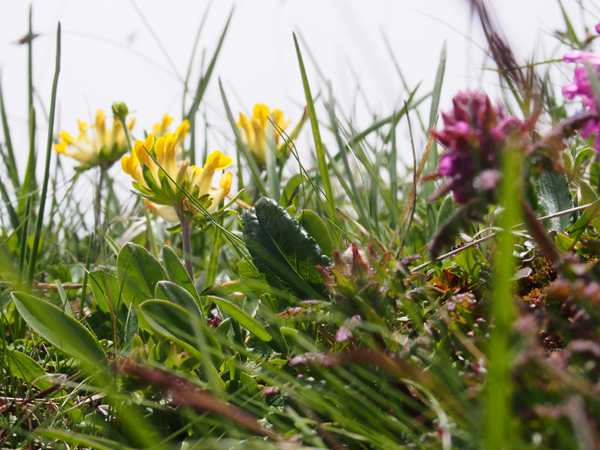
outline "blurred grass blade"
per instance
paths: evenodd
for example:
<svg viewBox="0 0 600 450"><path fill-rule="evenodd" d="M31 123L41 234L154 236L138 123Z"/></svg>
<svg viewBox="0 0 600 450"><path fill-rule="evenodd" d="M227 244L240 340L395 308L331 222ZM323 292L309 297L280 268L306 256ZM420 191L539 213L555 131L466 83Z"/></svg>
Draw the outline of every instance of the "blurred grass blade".
<svg viewBox="0 0 600 450"><path fill-rule="evenodd" d="M212 0L207 6L199 27L197 32L189 62L185 80L184 81L184 87L182 99L182 117L186 118L186 113L185 102L188 90L189 81L195 56L200 38L205 23L212 4Z"/></svg>
<svg viewBox="0 0 600 450"><path fill-rule="evenodd" d="M5 107L1 82L1 75L0 78L0 114L2 122L2 125L7 153L7 157L5 161L6 170L13 186L15 192L19 192L20 184L17 167L12 144Z"/></svg>
<svg viewBox="0 0 600 450"><path fill-rule="evenodd" d="M391 215L390 220L390 225L392 229L395 229L397 225L398 215L398 187L397 164L397 160L398 158L397 153L396 130L396 122L393 118L390 134L391 134L391 151L389 156L388 167L390 178L390 196L391 206L390 211Z"/></svg>
<svg viewBox="0 0 600 450"><path fill-rule="evenodd" d="M260 175L260 171L249 150L243 140L241 136L232 113L224 91L221 80L219 80L219 85L221 94L225 108L227 117L229 121L235 136L238 148L239 148L251 171L253 179L261 195L268 196L268 192ZM240 166L237 170L241 170Z"/></svg>
<svg viewBox="0 0 600 450"><path fill-rule="evenodd" d="M419 163L418 168L414 168L413 182L408 196L405 201L401 215L396 230L392 239L390 242L389 247L391 249L409 217L411 211L416 198L416 194L419 181L428 159L433 144L434 138L431 133L427 145ZM432 127L435 129L437 125L437 119Z"/></svg>
<svg viewBox="0 0 600 450"><path fill-rule="evenodd" d="M439 105L445 71L446 63L446 42L444 42L441 53L432 95L432 99L428 125L430 129L433 127L438 115ZM437 163L438 159L437 144L434 142L429 155L428 166L428 171L433 171Z"/></svg>
<svg viewBox="0 0 600 450"><path fill-rule="evenodd" d="M269 191L270 193L270 197L279 203L280 199L280 183L277 168L277 160L276 156L277 150L275 142L275 130L271 118L269 118L269 122L267 127L266 144L266 161Z"/></svg>
<svg viewBox="0 0 600 450"><path fill-rule="evenodd" d="M5 186L0 178L0 193L4 202L13 229L17 229L20 225L20 221L18 216L12 204L9 196Z"/></svg>
<svg viewBox="0 0 600 450"><path fill-rule="evenodd" d="M194 165L195 163L195 119L201 101L206 91L223 44L231 19L233 12L233 8L229 15L214 54L205 73L200 75L194 99L186 118L189 120L190 124L191 143L189 152L190 156L190 163Z"/></svg>
<svg viewBox="0 0 600 450"><path fill-rule="evenodd" d="M511 447L519 447L516 434L512 432L513 424L511 395L512 389L511 366L511 355L513 351L511 347L511 331L515 314L513 303L513 285L510 281L515 271L515 263L513 255L515 238L510 231L511 227L521 222L521 208L520 204L521 192L520 172L522 161L521 149L508 148L503 154L503 174L500 186L500 204L505 209L500 219L500 226L503 231L499 232L499 237L495 261L497 261L494 279L494 298L490 304L495 326L492 331L488 349L489 365L489 379L486 391L487 395L485 406L486 438L488 449L499 450Z"/></svg>
<svg viewBox="0 0 600 450"><path fill-rule="evenodd" d="M350 198L358 212L361 219L362 225L366 227L370 232L370 221L365 209L364 205L356 184L349 162L346 150L346 144L343 142L338 125L335 113L335 100L333 96L332 86L329 83L329 98L328 111L332 130L336 140L346 173L346 178L350 184L351 192L352 194Z"/></svg>
<svg viewBox="0 0 600 450"><path fill-rule="evenodd" d="M293 36L301 74L307 105L317 157L317 161L320 175L323 184L325 195L327 200L326 207L330 219L334 222L339 222L334 211L334 202L335 198L333 192L329 175L329 170L325 155L325 152L321 137L313 99L307 77L301 53L295 33Z"/></svg>
<svg viewBox="0 0 600 450"><path fill-rule="evenodd" d="M51 156L52 154L53 133L56 105L56 101L58 82L60 70L61 46L61 25L59 21L57 29L56 46L56 64L52 90L51 99L50 114L48 126L48 135L46 153L46 160L44 172L44 177L35 233L29 264L28 281L30 287L34 276L38 250L43 224L45 206L48 188Z"/></svg>
<svg viewBox="0 0 600 450"><path fill-rule="evenodd" d="M567 37L573 46L579 49L583 49L583 47L577 36L577 35L573 27L569 17L565 9L561 0L559 0L559 3L564 20L566 28L566 33Z"/></svg>

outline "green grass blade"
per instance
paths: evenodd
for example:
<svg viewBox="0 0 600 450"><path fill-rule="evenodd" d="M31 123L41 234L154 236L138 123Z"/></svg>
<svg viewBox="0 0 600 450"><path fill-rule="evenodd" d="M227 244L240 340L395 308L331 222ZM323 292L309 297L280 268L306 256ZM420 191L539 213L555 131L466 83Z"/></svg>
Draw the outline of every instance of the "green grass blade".
<svg viewBox="0 0 600 450"><path fill-rule="evenodd" d="M35 110L32 106L29 111L29 153L27 166L20 197L18 211L22 213L26 200L27 196L32 195L37 198L37 183L35 170L37 163L37 157L35 147L36 117Z"/></svg>
<svg viewBox="0 0 600 450"><path fill-rule="evenodd" d="M198 83L194 100L187 115L187 118L190 122L191 143L189 152L191 164L195 164L195 118L201 101L205 93L222 47L233 13L233 8L230 13L225 26L221 35L216 49L205 73L200 76Z"/></svg>
<svg viewBox="0 0 600 450"><path fill-rule="evenodd" d="M567 33L567 37L572 45L579 49L584 48L579 40L566 11L561 0L559 0L559 3L561 10L565 23Z"/></svg>
<svg viewBox="0 0 600 450"><path fill-rule="evenodd" d="M24 270L27 250L28 236L28 231L30 215L31 207L31 197L28 197L25 211L26 215L24 220L23 227L21 235L19 259L18 268L18 272L19 282L23 284L24 278Z"/></svg>
<svg viewBox="0 0 600 450"><path fill-rule="evenodd" d="M227 117L229 121L235 136L238 148L245 160L251 172L253 180L258 188L261 195L265 196L269 195L265 185L260 175L260 171L249 150L243 140L241 136L232 113L224 91L221 80L219 80L219 85L221 94L225 108ZM240 166L237 170L241 170Z"/></svg>
<svg viewBox="0 0 600 450"><path fill-rule="evenodd" d="M204 25L209 13L212 2L210 2L207 7L202 19L198 30L196 36L189 63L184 82L184 88L182 102L182 117L186 118L185 107L185 102L188 90L189 81L194 60L200 38Z"/></svg>
<svg viewBox="0 0 600 450"><path fill-rule="evenodd" d="M355 181L349 162L346 150L346 145L342 139L335 114L335 100L333 96L332 88L330 83L329 88L329 98L328 111L332 129L337 142L346 173L346 179L349 181L352 194L351 198L360 216L362 224L370 230L370 221L366 211Z"/></svg>
<svg viewBox="0 0 600 450"><path fill-rule="evenodd" d="M45 164L44 177L35 233L29 264L28 281L30 287L34 276L38 250L43 224L45 206L48 188L51 156L52 154L53 133L56 105L56 101L58 82L60 70L61 46L61 25L59 21L57 30L56 47L56 65L52 89L50 112L48 127L48 135L46 153L46 160Z"/></svg>
<svg viewBox="0 0 600 450"><path fill-rule="evenodd" d="M5 161L6 169L15 191L18 192L20 187L20 182L15 158L7 118L4 102L3 93L0 78L0 114L2 122L2 126L5 139L5 143L7 152L7 158Z"/></svg>
<svg viewBox="0 0 600 450"><path fill-rule="evenodd" d="M390 220L390 225L392 229L395 229L398 218L398 192L397 157L396 128L394 125L396 121L392 119L391 140L391 146L392 146L389 158L388 164L390 179L390 194L391 206L390 211L391 215Z"/></svg>
<svg viewBox="0 0 600 450"><path fill-rule="evenodd" d="M276 157L277 149L275 143L275 131L272 120L269 117L269 122L267 130L266 143L266 161L269 191L270 193L270 197L279 203L280 199L280 184L277 166L277 161Z"/></svg>
<svg viewBox="0 0 600 450"><path fill-rule="evenodd" d="M520 222L521 210L520 202L521 194L520 171L522 162L520 149L511 148L503 153L503 175L500 188L500 201L504 211L501 217L501 228L495 261L497 265L494 278L494 296L491 306L495 326L492 332L488 350L488 355L490 362L486 404L486 439L489 449L503 449L515 446L517 436L512 431L511 393L512 389L511 366L511 332L515 314L513 302L513 285L511 281L515 271L515 262L513 257L515 238L510 228Z"/></svg>
<svg viewBox="0 0 600 450"><path fill-rule="evenodd" d="M13 229L17 229L20 225L20 221L18 216L12 204L4 183L0 179L0 193L5 204L10 221Z"/></svg>
<svg viewBox="0 0 600 450"><path fill-rule="evenodd" d="M446 42L444 42L441 53L432 95L432 99L428 127L432 128L437 118L441 93L445 71L446 63ZM429 155L428 166L428 170L432 171L437 164L438 157L437 144L434 142Z"/></svg>
<svg viewBox="0 0 600 450"><path fill-rule="evenodd" d="M333 222L337 221L333 206L334 196L329 175L329 170L325 155L324 147L321 138L319 126L313 99L308 81L306 72L301 53L296 36L294 35L294 41L302 78L307 105L317 157L318 166L324 189L325 195L327 200L326 205L329 217Z"/></svg>

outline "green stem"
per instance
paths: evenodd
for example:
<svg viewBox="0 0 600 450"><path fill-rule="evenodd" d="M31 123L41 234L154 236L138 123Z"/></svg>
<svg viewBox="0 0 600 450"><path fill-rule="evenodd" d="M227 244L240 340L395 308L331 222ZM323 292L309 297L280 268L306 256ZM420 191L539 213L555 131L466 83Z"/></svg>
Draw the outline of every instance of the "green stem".
<svg viewBox="0 0 600 450"><path fill-rule="evenodd" d="M28 275L28 285L31 286L33 281L37 257L41 236L45 206L48 189L50 166L52 151L54 122L56 105L56 98L60 69L61 43L61 25L59 21L57 32L56 66L52 89L50 114L48 126L48 134L44 177L36 226L33 244L31 254Z"/></svg>
<svg viewBox="0 0 600 450"><path fill-rule="evenodd" d="M183 244L183 255L184 259L185 267L192 280L194 279L193 274L193 268L191 258L191 224L185 215L181 210L179 206L176 206L175 209L176 212L181 224Z"/></svg>
<svg viewBox="0 0 600 450"><path fill-rule="evenodd" d="M101 214L102 192L103 184L106 170L104 167L100 167L100 175L98 185L97 184L96 206L95 228L98 229L101 227Z"/></svg>

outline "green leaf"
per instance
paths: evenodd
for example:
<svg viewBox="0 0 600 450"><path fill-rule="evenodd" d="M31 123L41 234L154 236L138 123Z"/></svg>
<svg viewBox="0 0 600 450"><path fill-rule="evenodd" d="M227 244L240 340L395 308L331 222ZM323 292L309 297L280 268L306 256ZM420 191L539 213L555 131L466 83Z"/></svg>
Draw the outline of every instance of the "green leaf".
<svg viewBox="0 0 600 450"><path fill-rule="evenodd" d="M302 174L295 174L290 178L286 184L282 193L280 201L280 205L284 208L290 207L298 197L296 190L298 189L303 182L307 180L307 177Z"/></svg>
<svg viewBox="0 0 600 450"><path fill-rule="evenodd" d="M153 330L184 348L200 359L209 354L212 367L219 367L222 361L222 354L220 344L211 331L200 318L195 317L182 307L168 301L160 300L147 300L140 305L141 311Z"/></svg>
<svg viewBox="0 0 600 450"><path fill-rule="evenodd" d="M126 351L130 351L132 347L133 341L139 330L139 323L135 307L131 306L129 309L126 321L125 328L124 344L123 346Z"/></svg>
<svg viewBox="0 0 600 450"><path fill-rule="evenodd" d="M453 196L449 196L445 197L442 203L438 212L436 223L436 230L439 230L442 225L445 224L454 211Z"/></svg>
<svg viewBox="0 0 600 450"><path fill-rule="evenodd" d="M53 386L52 378L46 375L45 370L38 363L28 356L18 351L7 348L5 348L6 362L11 373L15 376L34 386L40 390L44 390Z"/></svg>
<svg viewBox="0 0 600 450"><path fill-rule="evenodd" d="M135 450L131 447L128 447L115 441L110 440L103 438L77 433L72 433L64 431L39 428L35 430L36 434L50 438L61 442L65 442L77 446L82 446L87 448L91 448L99 450Z"/></svg>
<svg viewBox="0 0 600 450"><path fill-rule="evenodd" d="M191 314L195 316L199 320L203 320L204 317L198 302L194 298L187 290L180 286L169 281L160 281L156 286L154 298L162 300L166 300L176 304L186 309Z"/></svg>
<svg viewBox="0 0 600 450"><path fill-rule="evenodd" d="M593 188L588 183L583 180L580 180L580 190L583 202L583 204L590 204L595 202L598 198L598 196ZM591 222L596 230L596 232L600 234L600 217L596 217L591 220Z"/></svg>
<svg viewBox="0 0 600 450"><path fill-rule="evenodd" d="M119 253L117 260L118 278L122 291L122 295L125 302L128 306L132 304L138 305L144 301L153 298L156 285L159 281L167 280L167 275L160 262L143 247L132 243L127 243L122 248Z"/></svg>
<svg viewBox="0 0 600 450"><path fill-rule="evenodd" d="M112 303L115 312L120 309L120 290L117 277L100 269L89 274L92 292L98 306L103 312L107 314L111 312L110 304Z"/></svg>
<svg viewBox="0 0 600 450"><path fill-rule="evenodd" d="M538 208L540 216L544 216L558 213L565 210L573 208L573 203L567 178L565 175L554 172L545 171L535 183L535 188L538 201ZM544 221L547 230L551 231L562 232L570 225L572 214L565 214L565 215Z"/></svg>
<svg viewBox="0 0 600 450"><path fill-rule="evenodd" d="M329 266L329 259L325 256L317 243L303 228L298 221L292 218L287 212L271 199L263 197L257 203L255 207L245 211L242 218L244 240L257 269L264 274L269 284L298 297L305 299L324 298L326 294L323 280L315 265Z"/></svg>
<svg viewBox="0 0 600 450"><path fill-rule="evenodd" d="M303 84L305 96L307 103L308 116L309 116L316 153L319 172L323 185L326 198L326 207L330 220L337 221L333 206L334 197L329 174L329 169L325 155L325 149L321 137L318 120L305 68L300 50L295 34L293 36Z"/></svg>
<svg viewBox="0 0 600 450"><path fill-rule="evenodd" d="M333 242L326 226L322 219L315 213L309 210L302 210L300 214L295 218L313 239L317 242L323 253L329 257L333 257Z"/></svg>
<svg viewBox="0 0 600 450"><path fill-rule="evenodd" d="M80 360L93 364L99 364L106 358L106 354L99 343L89 330L72 317L68 315L63 311L50 303L27 294L19 292L13 292L12 297L17 308L22 317L32 329L46 340L64 352Z"/></svg>
<svg viewBox="0 0 600 450"><path fill-rule="evenodd" d="M255 336L264 342L268 342L272 339L270 335L260 323L236 305L228 301L218 297L211 297L209 298L240 324Z"/></svg>
<svg viewBox="0 0 600 450"><path fill-rule="evenodd" d="M183 288L200 304L200 299L198 293L194 284L183 264L171 247L164 245L162 252L163 262L169 279L174 283Z"/></svg>
<svg viewBox="0 0 600 450"><path fill-rule="evenodd" d="M600 199L598 199L588 207L574 225L571 231L569 236L573 242L571 248L576 245L580 237L585 230L588 226L594 220L598 220L600 216Z"/></svg>
<svg viewBox="0 0 600 450"><path fill-rule="evenodd" d="M6 358L5 361L11 373L15 376L34 386L41 391L48 389L54 385L53 378L47 374L43 367L27 355L12 349L6 348L4 350ZM74 407L73 401L68 398L64 405L67 409L66 413L73 421L77 423L83 420L83 415L80 409ZM49 395L51 397L63 396L68 394L63 390L58 390Z"/></svg>

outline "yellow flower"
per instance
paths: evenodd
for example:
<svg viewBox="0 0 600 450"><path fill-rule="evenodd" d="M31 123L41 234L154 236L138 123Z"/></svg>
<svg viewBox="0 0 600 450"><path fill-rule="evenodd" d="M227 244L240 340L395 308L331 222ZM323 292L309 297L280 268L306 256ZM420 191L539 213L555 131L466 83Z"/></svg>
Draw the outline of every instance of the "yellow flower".
<svg viewBox="0 0 600 450"><path fill-rule="evenodd" d="M210 190L215 171L224 169L232 164L233 160L219 151L215 151L208 157L204 167L190 166L189 160L177 161L177 146L181 139L181 133L186 133L190 124L186 127L181 125L175 134L167 133L155 141L153 133L149 135L145 141L136 141L131 156L124 156L121 162L123 170L133 178L135 187L145 199L146 206L169 222L179 222L175 207L195 218L201 218L202 214L190 205L189 200L174 183L180 185L185 188L210 212L214 211L218 205L229 193L233 176L231 172L223 174L220 181L219 188ZM150 155L154 156L156 163Z"/></svg>
<svg viewBox="0 0 600 450"><path fill-rule="evenodd" d="M267 135L269 127L269 122L268 118L271 114L268 107L263 104L256 104L254 108L253 115L249 122L247 118L243 113L239 113L240 119L237 125L241 135L242 139L252 154L258 165L264 166L266 162L266 149ZM274 108L272 115L272 121L276 124L278 129L285 130L291 121L284 122L283 112ZM274 139L276 147L279 147L280 133L274 128Z"/></svg>
<svg viewBox="0 0 600 450"><path fill-rule="evenodd" d="M96 117L95 123L92 127L88 127L87 124L78 120L79 128L79 135L77 140L65 131L58 132L58 136L62 139L54 147L57 152L73 158L84 165L109 167L127 151L127 146L126 137L121 124L118 120L114 120L112 130L107 130L105 120L104 110L98 110ZM135 118L126 126L130 131L133 127L135 122ZM90 136L89 129L95 129L95 136Z"/></svg>

